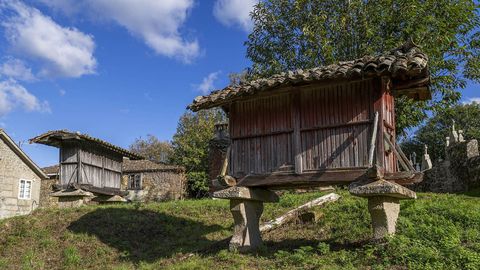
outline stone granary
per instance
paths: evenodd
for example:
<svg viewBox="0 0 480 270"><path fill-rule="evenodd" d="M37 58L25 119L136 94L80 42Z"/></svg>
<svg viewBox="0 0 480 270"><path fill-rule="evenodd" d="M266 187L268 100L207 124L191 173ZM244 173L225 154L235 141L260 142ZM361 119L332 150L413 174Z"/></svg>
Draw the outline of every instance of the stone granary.
<svg viewBox="0 0 480 270"><path fill-rule="evenodd" d="M121 189L122 162L124 157L132 159L142 159L142 157L129 151L99 139L77 132L71 132L64 130L58 130L45 133L30 140L31 143L38 143L56 147L60 149L59 182L56 186L57 192L51 195L59 198L59 207L77 206L94 196L96 200L109 202L118 199L122 200L120 196L125 194Z"/></svg>
<svg viewBox="0 0 480 270"><path fill-rule="evenodd" d="M262 202L277 200L271 190L317 186L351 184L351 194L367 197L372 218L375 238L394 233L399 210L399 199L415 198L415 193L400 185L422 181L423 173L415 170L396 142L395 135L395 97L402 96L416 100L425 100L432 97L429 88L430 78L427 66L428 58L413 42L408 42L402 46L382 55L365 57L351 61L305 70L291 71L225 88L196 98L189 108L194 111L216 107L222 108L229 117L228 129L231 141L224 164L229 165L218 178L218 182L224 185L226 189L214 193L214 197L230 199L232 212L235 220L235 233L230 244L231 249L246 250L256 248L259 243L258 220L262 211Z"/></svg>
<svg viewBox="0 0 480 270"><path fill-rule="evenodd" d="M122 190L126 190L128 193L125 198L134 201L143 201L141 202L156 201L177 200L183 198L186 188L185 168L181 166L160 164L147 160L131 160L125 159L122 166L123 170L122 181Z"/></svg>
<svg viewBox="0 0 480 270"><path fill-rule="evenodd" d="M40 202L40 190L42 180L47 179L47 175L33 162L7 134L4 130L0 129L0 219L18 215L24 215L29 213L39 206Z"/></svg>

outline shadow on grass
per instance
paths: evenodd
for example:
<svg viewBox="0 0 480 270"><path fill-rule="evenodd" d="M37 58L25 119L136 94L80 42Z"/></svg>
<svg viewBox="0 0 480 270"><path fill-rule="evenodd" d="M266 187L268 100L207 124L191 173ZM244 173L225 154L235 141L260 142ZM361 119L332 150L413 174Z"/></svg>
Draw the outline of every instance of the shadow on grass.
<svg viewBox="0 0 480 270"><path fill-rule="evenodd" d="M120 251L124 259L137 263L141 261L152 262L161 258L166 258L180 252L185 253L198 251L200 249L208 247L218 242L206 239L205 235L212 232L224 229L221 225L206 225L202 223L161 213L148 210L139 210L119 208L100 208L83 216L68 227L69 230L75 233L84 233L95 236L104 243Z"/></svg>

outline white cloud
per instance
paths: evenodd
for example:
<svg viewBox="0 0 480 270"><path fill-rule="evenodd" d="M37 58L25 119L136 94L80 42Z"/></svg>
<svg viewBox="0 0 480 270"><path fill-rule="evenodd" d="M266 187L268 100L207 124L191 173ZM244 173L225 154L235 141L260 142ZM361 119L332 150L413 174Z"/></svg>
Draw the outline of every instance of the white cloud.
<svg viewBox="0 0 480 270"><path fill-rule="evenodd" d="M13 79L9 79L4 81L0 81L0 117L19 107L27 111L50 112L50 108L48 102L41 102L33 95L29 92L23 86L19 84Z"/></svg>
<svg viewBox="0 0 480 270"><path fill-rule="evenodd" d="M471 98L467 98L464 102L463 100L463 104L467 104L476 103L480 104L480 97L469 97Z"/></svg>
<svg viewBox="0 0 480 270"><path fill-rule="evenodd" d="M4 1L0 0L0 8L6 13L12 16L7 16L3 15L5 18L1 24L5 29L5 34L8 41L13 52L18 55L38 61L40 66L39 76L46 77L79 77L86 74L91 74L95 72L97 62L93 55L95 44L91 35L88 35L75 28L63 27L58 24L49 17L44 15L37 9L16 1Z"/></svg>
<svg viewBox="0 0 480 270"><path fill-rule="evenodd" d="M198 85L196 85L197 90L203 93L201 94L207 94L211 91L214 90L214 81L217 80L218 76L221 72L222 71L216 71L218 72L213 72L208 75L207 77L203 78L202 83L201 83Z"/></svg>
<svg viewBox="0 0 480 270"><path fill-rule="evenodd" d="M77 13L83 13L87 11L95 21L99 18L110 20L125 28L133 35L140 38L151 48L158 54L170 57L178 58L184 62L188 63L195 59L200 53L200 47L197 40L188 40L184 38L180 32L180 29L187 19L188 15L194 4L194 0L137 0L133 1L129 0L82 0L78 1L70 0L59 1L41 0L48 6L56 10L61 10L66 14L73 14L72 9L77 5Z"/></svg>
<svg viewBox="0 0 480 270"><path fill-rule="evenodd" d="M24 61L18 59L12 58L10 58L0 66L0 74L9 77L24 81L31 81L35 80L35 76L32 73L32 72L31 68L27 67Z"/></svg>
<svg viewBox="0 0 480 270"><path fill-rule="evenodd" d="M244 31L249 32L252 30L253 24L250 16L250 12L252 11L254 6L260 1L258 0L217 0L215 3L213 12L215 17L223 24L227 26L231 26L235 25L241 27Z"/></svg>

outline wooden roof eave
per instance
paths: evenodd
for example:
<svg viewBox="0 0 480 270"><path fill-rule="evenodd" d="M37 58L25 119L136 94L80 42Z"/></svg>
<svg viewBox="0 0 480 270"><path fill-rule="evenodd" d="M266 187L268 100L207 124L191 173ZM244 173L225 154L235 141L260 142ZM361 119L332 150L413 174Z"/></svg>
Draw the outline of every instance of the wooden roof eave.
<svg viewBox="0 0 480 270"><path fill-rule="evenodd" d="M30 143L35 143L42 144L59 148L66 142L72 141L79 142L83 142L96 145L106 150L122 156L137 160L144 159L142 156L133 153L120 147L114 145L99 139L94 138L87 135L83 135L63 131L59 132L53 131L55 132L49 132L30 139Z"/></svg>

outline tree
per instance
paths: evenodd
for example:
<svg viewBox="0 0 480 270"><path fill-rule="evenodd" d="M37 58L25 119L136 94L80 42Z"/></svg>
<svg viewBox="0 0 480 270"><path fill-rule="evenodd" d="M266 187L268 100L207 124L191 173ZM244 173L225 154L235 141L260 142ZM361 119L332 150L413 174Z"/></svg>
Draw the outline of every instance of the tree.
<svg viewBox="0 0 480 270"><path fill-rule="evenodd" d="M255 26L246 43L248 56L254 65L249 69L249 79L267 76L287 70L304 69L362 57L366 55L375 55L399 46L411 37L429 57L429 68L431 73L434 98L431 102L416 102L403 98L397 100L397 126L399 131L418 125L426 118L428 110L441 111L459 100L461 94L456 90L465 87L467 79L480 81L480 43L478 6L475 1L459 0L398 0L265 0L256 5L251 15Z"/></svg>
<svg viewBox="0 0 480 270"><path fill-rule="evenodd" d="M445 158L446 137L450 135L452 125L452 121L455 121L455 126L457 130L464 130L464 139L475 139L480 140L480 104L475 102L470 104L459 104L455 106L439 112L434 116L426 121L427 122L417 130L412 138L402 142L402 149L407 153L417 152L417 155L423 153L423 145L427 145L429 148L429 153L432 159Z"/></svg>
<svg viewBox="0 0 480 270"><path fill-rule="evenodd" d="M140 155L151 161L164 163L168 163L173 153L173 149L171 144L167 141L161 141L153 135L148 134L146 139L141 138L143 137L138 138L131 144L129 148L132 152Z"/></svg>
<svg viewBox="0 0 480 270"><path fill-rule="evenodd" d="M174 134L172 144L174 149L172 157L172 162L179 165L183 165L186 169L188 182L187 190L190 196L198 198L206 195L208 191L208 164L209 142L214 136L214 127L216 123L224 122L226 120L223 112L218 109L212 109L210 110L203 110L196 113L189 112L185 112L181 117L178 124L176 133Z"/></svg>

